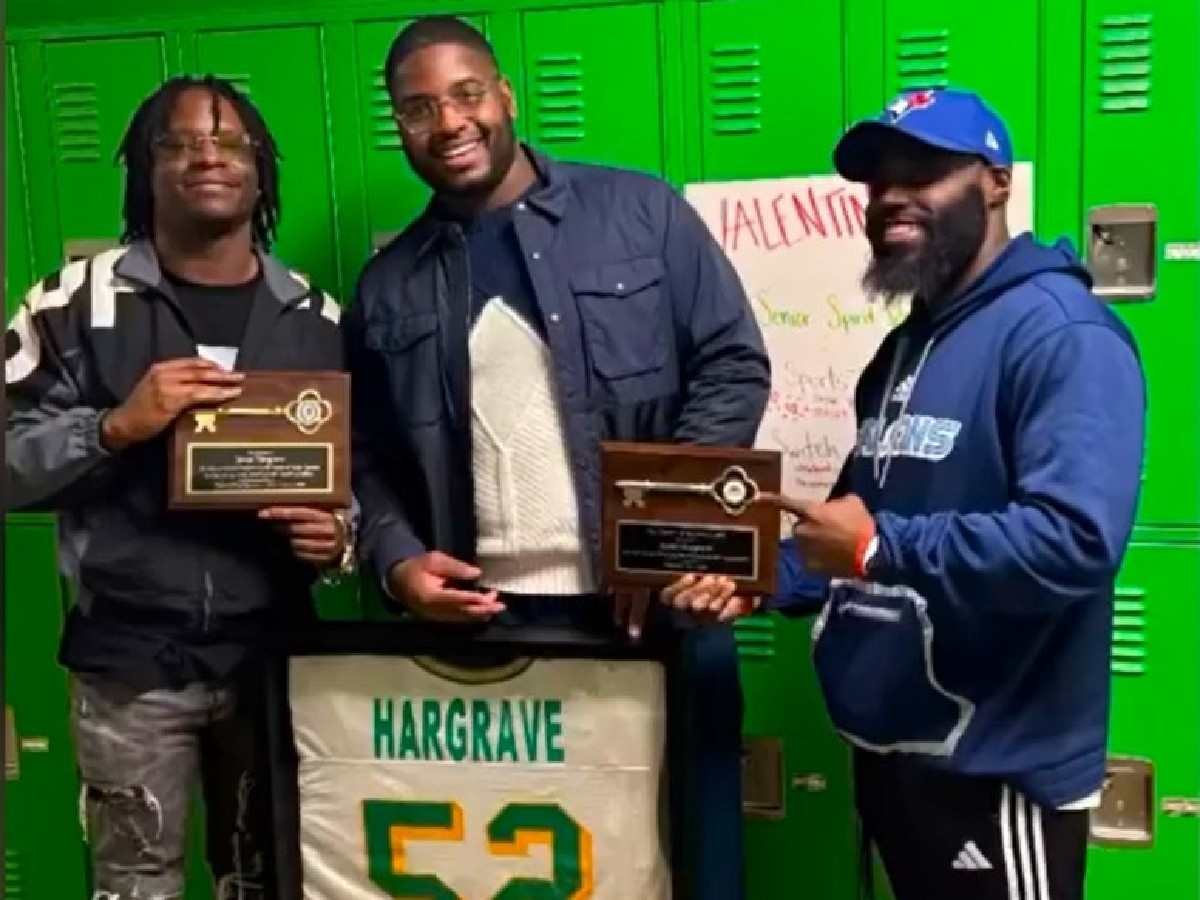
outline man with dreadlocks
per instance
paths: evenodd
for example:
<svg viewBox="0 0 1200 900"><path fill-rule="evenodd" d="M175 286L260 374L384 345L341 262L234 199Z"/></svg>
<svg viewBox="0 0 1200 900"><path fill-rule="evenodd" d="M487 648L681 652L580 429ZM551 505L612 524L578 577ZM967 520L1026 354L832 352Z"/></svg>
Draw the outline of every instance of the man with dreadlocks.
<svg viewBox="0 0 1200 900"><path fill-rule="evenodd" d="M312 613L309 588L320 571L348 560L346 517L299 507L273 508L259 514L181 513L166 510L166 429L188 407L237 398L245 369L341 369L338 305L268 254L280 212L276 145L256 108L226 81L207 77L171 79L138 107L118 152L126 167L123 246L70 264L31 289L7 331L7 504L59 512L61 570L75 582L77 597L66 624L59 660L73 673L72 723L82 777L96 898L181 897L189 793L197 776L203 781L208 819L208 852L219 898L270 897L269 821L259 721L261 666L268 634Z"/></svg>

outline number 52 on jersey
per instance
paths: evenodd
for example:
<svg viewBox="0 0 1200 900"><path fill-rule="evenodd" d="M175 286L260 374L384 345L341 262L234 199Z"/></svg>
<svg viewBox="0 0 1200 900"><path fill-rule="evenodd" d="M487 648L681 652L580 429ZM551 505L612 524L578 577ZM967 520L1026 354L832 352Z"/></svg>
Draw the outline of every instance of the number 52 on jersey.
<svg viewBox="0 0 1200 900"><path fill-rule="evenodd" d="M295 657L290 661L289 694L299 766L300 843L304 900L586 900L670 900L667 836L660 831L666 725L663 671L658 662L528 658L494 671L460 670L431 660L396 656L331 655Z"/></svg>

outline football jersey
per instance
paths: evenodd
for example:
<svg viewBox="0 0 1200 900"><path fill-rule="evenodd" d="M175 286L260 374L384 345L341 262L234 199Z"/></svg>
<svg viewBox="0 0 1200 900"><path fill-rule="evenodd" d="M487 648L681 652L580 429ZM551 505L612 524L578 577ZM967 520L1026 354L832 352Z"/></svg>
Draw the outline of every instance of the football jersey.
<svg viewBox="0 0 1200 900"><path fill-rule="evenodd" d="M393 656L329 655L291 658L289 692L297 756L304 900L378 900L386 897L431 900L528 900L546 897L606 900L670 900L670 875L667 861L664 674L660 664L648 661L521 659L493 669L462 669L433 659Z"/></svg>

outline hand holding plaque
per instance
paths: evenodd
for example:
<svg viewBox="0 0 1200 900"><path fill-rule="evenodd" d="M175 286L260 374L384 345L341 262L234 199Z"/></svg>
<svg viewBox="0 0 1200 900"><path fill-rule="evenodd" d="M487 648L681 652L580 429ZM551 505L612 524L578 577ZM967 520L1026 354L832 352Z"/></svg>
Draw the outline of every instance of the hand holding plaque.
<svg viewBox="0 0 1200 900"><path fill-rule="evenodd" d="M173 427L170 444L170 507L174 509L250 509L289 504L342 509L350 505L349 466L349 375L339 372L311 371L246 371L241 394L227 405L193 408L180 415Z"/></svg>
<svg viewBox="0 0 1200 900"><path fill-rule="evenodd" d="M604 576L609 586L662 587L687 574L727 575L737 583L739 594L767 594L775 590L780 511L772 505L757 502L762 494L779 492L781 463L778 452L665 444L603 443L601 447Z"/></svg>
<svg viewBox="0 0 1200 900"><path fill-rule="evenodd" d="M143 375L127 398L102 418L100 441L109 452L118 452L156 437L171 426L184 410L197 405L208 405L231 401L240 395L244 373L227 371L212 361L198 357L165 360L155 363Z"/></svg>

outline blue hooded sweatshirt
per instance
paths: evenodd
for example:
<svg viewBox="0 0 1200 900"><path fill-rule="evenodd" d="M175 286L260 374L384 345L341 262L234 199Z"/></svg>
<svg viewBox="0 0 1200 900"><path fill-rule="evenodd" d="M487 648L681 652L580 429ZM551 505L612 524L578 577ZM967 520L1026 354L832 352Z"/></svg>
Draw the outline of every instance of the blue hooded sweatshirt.
<svg viewBox="0 0 1200 900"><path fill-rule="evenodd" d="M1122 322L1090 294L1090 279L1065 241L1048 248L1023 234L962 295L931 311L917 300L909 318L886 338L856 387L858 439L833 494L858 494L875 518L880 543L869 582L833 580L824 592L802 569L793 541L785 542L776 607L802 611L816 594L826 601L814 626L814 660L832 720L847 740L868 751L918 753L931 764L964 774L999 777L1049 808L1075 802L1100 789L1105 771L1114 580L1132 529L1142 466L1145 385L1134 341Z"/></svg>

